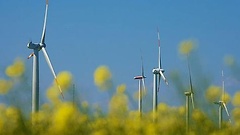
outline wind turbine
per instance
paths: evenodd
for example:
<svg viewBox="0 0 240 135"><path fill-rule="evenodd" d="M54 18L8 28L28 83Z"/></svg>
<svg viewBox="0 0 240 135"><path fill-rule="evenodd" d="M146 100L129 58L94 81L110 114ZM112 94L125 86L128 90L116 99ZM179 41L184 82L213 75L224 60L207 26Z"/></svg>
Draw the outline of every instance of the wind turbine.
<svg viewBox="0 0 240 135"><path fill-rule="evenodd" d="M146 88L145 90L145 81L144 80L146 77L144 74L143 60L141 56L142 65L141 66L141 75L137 76L134 77L135 80L139 80L139 91L138 95L139 93L138 97L139 95L138 102L138 110L140 114L141 117L142 113L142 101L143 93L142 88L145 92Z"/></svg>
<svg viewBox="0 0 240 135"><path fill-rule="evenodd" d="M188 59L188 55L187 58L187 62L188 66L189 78L190 87L190 91L186 91L184 94L186 95L186 132L190 131L189 130L189 103L190 105L189 101L191 96L192 109L193 108L194 110L194 95L193 97L194 94L192 84L191 74L190 67Z"/></svg>
<svg viewBox="0 0 240 135"><path fill-rule="evenodd" d="M32 113L38 112L39 108L39 52L41 49L43 53L47 62L48 66L49 66L52 73L54 77L55 81L56 82L60 92L63 98L63 96L62 91L60 86L57 80L57 78L54 70L48 55L46 49L45 50L46 44L45 44L46 26L47 19L48 7L48 0L46 0L46 7L45 11L44 22L42 34L40 43L33 43L31 40L27 45L27 46L29 49L33 49L33 53L31 53L28 57L28 59L32 57L33 57L33 66L32 91Z"/></svg>
<svg viewBox="0 0 240 135"><path fill-rule="evenodd" d="M161 61L160 43L160 39L159 30L157 27L158 44L158 68L155 68L152 70L153 74L153 113L155 116L157 109L157 102L158 104L157 96L157 92L159 91L160 87L160 80L162 76L162 78L165 82L167 86L168 84L168 83L163 73L164 73L164 69L162 68Z"/></svg>
<svg viewBox="0 0 240 135"><path fill-rule="evenodd" d="M213 102L219 106L218 112L219 110L218 114L219 112L219 129L223 128L222 127L222 116L223 118L222 113L223 107L225 111L229 118L230 116L228 110L226 104L224 100L225 100L225 95L224 82L224 78L223 69L222 72L222 91L221 100L217 102ZM231 122L230 117L229 119L229 122Z"/></svg>

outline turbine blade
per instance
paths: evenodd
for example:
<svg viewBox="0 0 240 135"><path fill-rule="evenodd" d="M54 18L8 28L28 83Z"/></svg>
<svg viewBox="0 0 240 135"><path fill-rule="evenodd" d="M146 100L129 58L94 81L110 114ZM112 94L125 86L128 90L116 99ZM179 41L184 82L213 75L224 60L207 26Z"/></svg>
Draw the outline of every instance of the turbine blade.
<svg viewBox="0 0 240 135"><path fill-rule="evenodd" d="M226 112L229 118L229 122L231 123L231 121L229 113L226 105L224 101L222 104L223 105Z"/></svg>
<svg viewBox="0 0 240 135"><path fill-rule="evenodd" d="M27 58L28 59L30 59L33 55L34 57L34 52L30 54Z"/></svg>
<svg viewBox="0 0 240 135"><path fill-rule="evenodd" d="M62 96L64 98L61 88L57 80L57 78L54 70L50 60L47 53L45 48L43 47L42 46L42 50L46 60L51 71L54 77L55 81Z"/></svg>
<svg viewBox="0 0 240 135"><path fill-rule="evenodd" d="M145 79L143 78L146 78L144 74L144 71L143 58L141 54L141 60L142 64L141 62L142 66L141 64L142 67L141 68L142 72L141 70L142 74L142 80L144 93L146 93L145 83Z"/></svg>
<svg viewBox="0 0 240 135"><path fill-rule="evenodd" d="M194 101L194 97L192 92L191 95L191 99L193 110L195 108Z"/></svg>
<svg viewBox="0 0 240 135"><path fill-rule="evenodd" d="M165 81L166 85L168 85L168 83L164 75L160 69L160 72L159 72L164 81Z"/></svg>
<svg viewBox="0 0 240 135"><path fill-rule="evenodd" d="M157 30L158 42L159 53L158 55L159 59L158 57L159 60L158 67L160 70L162 68L161 61L161 57L160 44L160 39L159 28L157 26Z"/></svg>
<svg viewBox="0 0 240 135"><path fill-rule="evenodd" d="M142 77L143 90L144 94L146 94L145 79L143 78ZM141 96L143 96L142 94Z"/></svg>
<svg viewBox="0 0 240 135"><path fill-rule="evenodd" d="M188 56L187 57L187 61L188 67L189 77L190 89L191 93L195 93L193 91L192 80L190 66Z"/></svg>
<svg viewBox="0 0 240 135"><path fill-rule="evenodd" d="M221 97L223 102L225 102L225 95L224 82L224 74L222 69L222 97Z"/></svg>
<svg viewBox="0 0 240 135"><path fill-rule="evenodd" d="M144 77L144 72L143 59L141 55L141 74L144 79L145 75Z"/></svg>
<svg viewBox="0 0 240 135"><path fill-rule="evenodd" d="M47 18L48 8L48 0L46 0L46 7L45 11L44 22L42 34L41 41L40 43L43 44L45 43L45 39L46 29Z"/></svg>
<svg viewBox="0 0 240 135"><path fill-rule="evenodd" d="M223 105L226 112L229 118L230 116L228 110L225 103L223 101L222 105Z"/></svg>
<svg viewBox="0 0 240 135"><path fill-rule="evenodd" d="M158 78L158 83L157 90L159 93L160 89L160 81L161 77L160 74Z"/></svg>

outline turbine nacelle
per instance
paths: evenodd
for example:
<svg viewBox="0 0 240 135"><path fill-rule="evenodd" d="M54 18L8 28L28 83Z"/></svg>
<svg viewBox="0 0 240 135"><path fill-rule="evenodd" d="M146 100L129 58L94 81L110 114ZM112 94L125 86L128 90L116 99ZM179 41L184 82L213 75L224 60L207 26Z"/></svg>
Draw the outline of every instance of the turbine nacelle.
<svg viewBox="0 0 240 135"><path fill-rule="evenodd" d="M40 47L40 45L36 43L33 43L31 40L27 45L28 48L31 49L36 49Z"/></svg>
<svg viewBox="0 0 240 135"><path fill-rule="evenodd" d="M30 49L37 50L41 50L42 48L43 46L45 49L46 45L45 43L33 43L31 40L27 45L28 48Z"/></svg>
<svg viewBox="0 0 240 135"><path fill-rule="evenodd" d="M223 105L225 103L222 101L215 101L214 104Z"/></svg>
<svg viewBox="0 0 240 135"><path fill-rule="evenodd" d="M188 91L183 93L187 96L189 96L194 93Z"/></svg>
<svg viewBox="0 0 240 135"><path fill-rule="evenodd" d="M153 74L160 74L160 72L164 73L165 70L164 69L156 68L152 70Z"/></svg>
<svg viewBox="0 0 240 135"><path fill-rule="evenodd" d="M134 79L142 79L146 78L146 76L135 76Z"/></svg>

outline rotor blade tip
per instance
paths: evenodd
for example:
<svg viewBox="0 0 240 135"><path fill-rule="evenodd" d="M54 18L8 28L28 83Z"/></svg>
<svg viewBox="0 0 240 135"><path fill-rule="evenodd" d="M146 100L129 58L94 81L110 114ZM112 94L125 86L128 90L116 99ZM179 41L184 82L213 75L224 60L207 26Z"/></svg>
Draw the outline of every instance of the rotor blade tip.
<svg viewBox="0 0 240 135"><path fill-rule="evenodd" d="M166 81L165 81L167 86L170 84Z"/></svg>

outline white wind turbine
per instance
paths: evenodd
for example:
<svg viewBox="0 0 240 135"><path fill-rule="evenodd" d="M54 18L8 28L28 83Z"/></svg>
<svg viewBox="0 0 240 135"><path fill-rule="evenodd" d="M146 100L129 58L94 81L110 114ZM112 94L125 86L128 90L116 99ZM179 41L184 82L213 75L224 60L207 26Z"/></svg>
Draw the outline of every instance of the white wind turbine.
<svg viewBox="0 0 240 135"><path fill-rule="evenodd" d="M229 118L229 122L231 122L230 117L226 104L224 100L225 100L225 95L224 82L224 78L223 69L222 71L222 91L221 100L217 102L213 102L219 106L218 112L219 110L218 114L219 112L219 129L223 128L222 127L222 116L223 118L222 113L223 107L226 113Z"/></svg>
<svg viewBox="0 0 240 135"><path fill-rule="evenodd" d="M157 96L157 92L159 91L160 87L160 82L161 76L162 78L165 82L167 86L168 84L168 83L163 73L164 73L164 69L162 68L161 61L161 57L160 44L160 40L159 29L157 28L158 44L158 68L155 68L152 70L153 74L153 112L154 116L156 114L158 101Z"/></svg>
<svg viewBox="0 0 240 135"><path fill-rule="evenodd" d="M44 21L43 29L40 43L33 43L31 40L27 45L27 46L29 49L33 49L33 53L31 53L28 57L28 59L32 57L33 57L33 70L32 87L32 113L34 113L38 111L39 109L39 53L37 53L41 50L42 50L48 65L49 65L51 71L54 77L55 81L57 84L60 92L63 98L63 96L62 91L60 86L57 80L57 78L54 70L45 48L46 46L45 42L46 28L47 17L48 9L48 0L46 0L46 5Z"/></svg>
<svg viewBox="0 0 240 135"><path fill-rule="evenodd" d="M134 77L135 80L139 80L139 86L138 101L138 110L140 114L141 117L142 114L142 103L143 91L146 92L145 85L145 81L144 81L146 77L144 74L143 60L141 56L142 65L141 66L141 75L137 76Z"/></svg>
<svg viewBox="0 0 240 135"><path fill-rule="evenodd" d="M188 66L189 78L190 87L190 91L186 91L184 94L186 95L186 132L190 131L189 130L189 104L190 104L189 102L190 98L188 97L191 97L192 108L194 109L194 94L193 89L191 76L191 72L189 62L188 55L187 57L187 62Z"/></svg>

